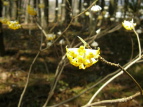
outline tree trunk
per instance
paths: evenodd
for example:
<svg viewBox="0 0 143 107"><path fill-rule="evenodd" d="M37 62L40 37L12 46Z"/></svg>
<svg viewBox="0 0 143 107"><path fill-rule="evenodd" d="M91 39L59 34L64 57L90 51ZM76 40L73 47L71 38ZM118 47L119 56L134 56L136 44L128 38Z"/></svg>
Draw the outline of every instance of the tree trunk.
<svg viewBox="0 0 143 107"><path fill-rule="evenodd" d="M65 4L66 0L62 0L61 7L61 11L60 20L60 24L62 24L65 19Z"/></svg>
<svg viewBox="0 0 143 107"><path fill-rule="evenodd" d="M109 12L110 16L113 16L115 13L117 9L117 6L118 0L110 0L109 8Z"/></svg>
<svg viewBox="0 0 143 107"><path fill-rule="evenodd" d="M84 15L83 18L84 21L83 22L84 25L82 26L85 26L90 29L87 29L90 31L91 28L88 27L90 27L92 23L91 22L91 18L89 18L89 15ZM84 0L83 5L83 11L89 7L90 5L90 0Z"/></svg>
<svg viewBox="0 0 143 107"><path fill-rule="evenodd" d="M16 16L17 8L16 1L14 1L12 0L11 3L11 20L16 20Z"/></svg>
<svg viewBox="0 0 143 107"><path fill-rule="evenodd" d="M45 6L44 10L45 12L45 18L47 22L48 25L49 21L49 0L44 0Z"/></svg>
<svg viewBox="0 0 143 107"><path fill-rule="evenodd" d="M79 5L79 1L77 0L73 0L72 4L74 5L72 6L73 12L73 16L76 16L79 12L78 7ZM78 21L78 16L74 21L74 23L77 23Z"/></svg>
<svg viewBox="0 0 143 107"><path fill-rule="evenodd" d="M72 12L71 8L72 10L72 0L68 0L67 2L66 0L66 20L65 20L68 25L71 20L71 16Z"/></svg>
<svg viewBox="0 0 143 107"><path fill-rule="evenodd" d="M29 2L30 6L34 8L34 0L29 0ZM34 23L33 17L30 16L30 23Z"/></svg>
<svg viewBox="0 0 143 107"><path fill-rule="evenodd" d="M2 23L0 23L0 56L4 56L5 52L4 42L2 28ZM0 0L0 17L2 17L2 0Z"/></svg>
<svg viewBox="0 0 143 107"><path fill-rule="evenodd" d="M58 9L59 11L58 4L58 0L56 0L56 4L55 13L55 22L59 21L58 20Z"/></svg>
<svg viewBox="0 0 143 107"><path fill-rule="evenodd" d="M41 20L41 25L45 30L47 26L47 22L45 18L45 13L44 9L45 7L44 8L40 8L41 18L40 22ZM45 0L40 0L40 4L45 4L44 1Z"/></svg>
<svg viewBox="0 0 143 107"><path fill-rule="evenodd" d="M25 0L27 1L24 1L25 5L25 10L26 10L25 14L25 18L24 23L27 24L29 23L29 15L27 11L27 7L29 3L29 0Z"/></svg>

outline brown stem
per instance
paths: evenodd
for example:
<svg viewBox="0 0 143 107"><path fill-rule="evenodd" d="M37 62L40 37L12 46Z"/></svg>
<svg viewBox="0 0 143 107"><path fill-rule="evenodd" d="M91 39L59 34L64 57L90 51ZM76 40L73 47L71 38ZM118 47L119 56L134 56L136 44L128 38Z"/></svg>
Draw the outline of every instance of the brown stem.
<svg viewBox="0 0 143 107"><path fill-rule="evenodd" d="M27 88L29 82L30 74L32 70L33 65L38 57L41 51L39 49L39 51L35 57L31 65L30 66L28 73L28 74L25 86L19 100L18 107L22 106L21 105L21 103Z"/></svg>
<svg viewBox="0 0 143 107"><path fill-rule="evenodd" d="M86 106L87 107L89 107L101 104L109 104L118 103L125 102L129 101L138 96L142 94L139 92L137 93L136 93L133 95L125 98L121 98L112 100L105 100L92 103Z"/></svg>
<svg viewBox="0 0 143 107"><path fill-rule="evenodd" d="M116 64L108 61L104 59L104 58L100 56L99 59L103 62L109 65L114 66L120 68L123 72L124 70L124 73L130 77L134 82L136 84L140 91L141 95L143 95L142 92L143 94L141 86L139 84L130 73L125 70L120 64Z"/></svg>
<svg viewBox="0 0 143 107"><path fill-rule="evenodd" d="M61 75L65 65L65 55L64 55L61 60L57 68L54 81L51 87L51 89L49 93L48 97L44 105L42 106L45 107L46 107L48 103L53 95L56 87L59 79ZM60 69L60 67L61 67L61 68Z"/></svg>

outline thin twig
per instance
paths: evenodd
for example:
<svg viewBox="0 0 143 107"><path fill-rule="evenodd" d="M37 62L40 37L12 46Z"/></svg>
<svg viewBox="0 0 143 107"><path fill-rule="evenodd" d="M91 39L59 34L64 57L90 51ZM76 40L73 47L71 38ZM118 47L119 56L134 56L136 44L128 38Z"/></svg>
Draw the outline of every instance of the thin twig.
<svg viewBox="0 0 143 107"><path fill-rule="evenodd" d="M120 72L111 78L100 87L92 97L86 105L82 106L83 107L87 107L90 103L91 105L91 103L101 90L112 81L116 78L122 74L124 73L122 71Z"/></svg>
<svg viewBox="0 0 143 107"><path fill-rule="evenodd" d="M128 75L134 82L138 87L140 91L140 92L142 96L142 89L140 85L138 83L133 77L134 76L130 76L132 75L128 72L119 64L112 63L106 60L102 57L100 57L100 60L112 66L115 66L119 68L123 71L124 71L124 73Z"/></svg>
<svg viewBox="0 0 143 107"><path fill-rule="evenodd" d="M122 98L110 100L105 100L92 103L85 107L89 107L101 104L107 104L120 103L129 101L135 98L136 97L137 97L142 94L139 92L135 93L135 94L125 98Z"/></svg>
<svg viewBox="0 0 143 107"><path fill-rule="evenodd" d="M49 93L48 97L44 105L42 106L45 107L46 107L49 101L53 95L56 87L59 79L64 68L65 64L65 55L64 55L61 60L57 68L56 72L57 72L55 76L55 79L51 87L51 89ZM60 67L61 65L61 69Z"/></svg>
<svg viewBox="0 0 143 107"><path fill-rule="evenodd" d="M95 39L98 39L106 34L110 32L110 33L120 29L121 27L121 25L116 25L118 26L113 26L115 27L111 26L105 30L102 31L98 34L91 36L93 37L88 37L83 40L88 41L89 41L88 44L92 43ZM73 47L77 47L80 46L82 42L79 43Z"/></svg>
<svg viewBox="0 0 143 107"><path fill-rule="evenodd" d="M39 50L32 63L30 66L28 73L27 80L26 78L26 83L23 91L21 95L19 100L18 107L22 106L21 105L22 100L27 88L29 82L30 74L32 70L33 65L38 57L41 51Z"/></svg>
<svg viewBox="0 0 143 107"><path fill-rule="evenodd" d="M45 37L46 37L47 33L45 31L40 25L38 22L35 22L39 29L41 30Z"/></svg>
<svg viewBox="0 0 143 107"><path fill-rule="evenodd" d="M26 90L28 86L30 76L32 69L33 66L41 52L43 39L43 36L41 36L41 41L39 50L32 62L29 68L27 79L26 78L26 83L23 90L18 103L18 107L20 107L21 106L22 100L26 91ZM38 25L38 24L37 23L37 25ZM42 29L41 28L41 30L42 30Z"/></svg>
<svg viewBox="0 0 143 107"><path fill-rule="evenodd" d="M118 66L123 72L124 70L124 73L128 75L134 82L136 84L140 91L141 95L143 95L142 89L140 85L130 73L125 70L122 66L118 64Z"/></svg>
<svg viewBox="0 0 143 107"><path fill-rule="evenodd" d="M131 43L131 53L130 60L132 60L134 52L133 49L134 51L134 46L133 48L134 44L134 42L131 36L130 35Z"/></svg>
<svg viewBox="0 0 143 107"><path fill-rule="evenodd" d="M120 71L115 71L117 72L114 72L110 74L109 74L102 79L91 86L84 90L80 93L78 95L74 96L73 97L68 99L64 101L59 103L60 104L56 104L52 106L47 106L50 107L57 107L70 101L76 98L77 98L88 91L95 87L99 84L104 81L108 78L118 73Z"/></svg>
<svg viewBox="0 0 143 107"><path fill-rule="evenodd" d="M63 32L62 33L61 35L56 38L53 42L53 44L58 40L59 40L60 37L68 30L72 23L72 21L75 19L72 18L70 22ZM46 47L48 48L42 49L42 51L48 49L50 47Z"/></svg>
<svg viewBox="0 0 143 107"><path fill-rule="evenodd" d="M98 0L95 0L91 5L82 12L79 14L73 17L76 18L83 14L87 11L94 5L95 5Z"/></svg>
<svg viewBox="0 0 143 107"><path fill-rule="evenodd" d="M69 0L66 0L67 3L69 7L69 11L70 10L72 15L73 15L73 11L70 3Z"/></svg>
<svg viewBox="0 0 143 107"><path fill-rule="evenodd" d="M54 23L56 24L52 27L51 28L49 31L50 34L57 25L57 23Z"/></svg>
<svg viewBox="0 0 143 107"><path fill-rule="evenodd" d="M142 96L142 88L141 87L135 79L122 67L118 64L112 63L108 61L101 57L99 57L100 60L112 66L114 66L119 67L122 71L117 74L110 79L104 84L103 83L103 87L102 85L98 90L99 91L95 91L97 92L95 93L87 104L88 105L92 102L99 92L108 84L113 80L122 74L123 74L124 71L136 84L138 86Z"/></svg>
<svg viewBox="0 0 143 107"><path fill-rule="evenodd" d="M141 45L139 36L134 27L133 30L137 38L139 51L139 57L141 57Z"/></svg>
<svg viewBox="0 0 143 107"><path fill-rule="evenodd" d="M111 78L100 87L92 97L87 104L82 107L87 107L90 103L91 105L91 103L96 96L97 96L100 91L112 81L116 78L123 74L124 72L125 71L120 71L120 72L116 74L116 75ZM131 66L141 59L141 57L139 57L135 59L131 62L125 67L123 68L126 70Z"/></svg>

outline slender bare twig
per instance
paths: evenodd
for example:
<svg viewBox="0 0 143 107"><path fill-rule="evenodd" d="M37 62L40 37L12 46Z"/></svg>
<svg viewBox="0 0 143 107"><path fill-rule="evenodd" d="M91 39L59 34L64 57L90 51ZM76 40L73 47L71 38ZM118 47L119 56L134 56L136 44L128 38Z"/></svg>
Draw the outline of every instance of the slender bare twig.
<svg viewBox="0 0 143 107"><path fill-rule="evenodd" d="M68 11L69 10L70 10L73 16L73 11L69 1L70 0L66 0L67 3L69 7Z"/></svg>
<svg viewBox="0 0 143 107"><path fill-rule="evenodd" d="M139 36L134 27L133 30L137 38L139 51L139 57L141 57L141 45Z"/></svg>
<svg viewBox="0 0 143 107"><path fill-rule="evenodd" d="M133 77L134 76L130 76L132 75L128 72L119 64L112 63L106 60L102 57L100 57L100 60L112 66L115 66L119 68L123 71L124 71L124 73L128 75L134 82L138 87L140 91L140 92L142 96L142 89L140 85L138 83Z"/></svg>
<svg viewBox="0 0 143 107"><path fill-rule="evenodd" d="M82 12L79 14L73 17L76 18L83 14L87 11L94 5L95 5L98 0L95 0L91 5Z"/></svg>
<svg viewBox="0 0 143 107"><path fill-rule="evenodd" d="M122 69L121 71L111 78L100 87L92 97L87 104L82 107L87 107L90 103L91 105L91 103L96 96L97 96L100 91L112 81L116 78L123 74L124 72ZM124 69L125 71L127 69L134 64L139 60L140 60L140 57L138 57L138 58L129 63ZM141 91L141 93L142 93L142 92Z"/></svg>
<svg viewBox="0 0 143 107"><path fill-rule="evenodd" d="M39 50L32 62L29 68L28 74L24 88L21 95L18 103L18 107L20 107L22 102L22 100L26 91L26 90L28 86L29 80L32 69L33 66L41 52L43 39L43 36L41 36L41 41ZM38 24L37 23L37 25L38 25ZM42 28L41 29L42 31ZM43 31L43 33L44 33L44 32Z"/></svg>
<svg viewBox="0 0 143 107"><path fill-rule="evenodd" d="M143 62L143 60L140 60L136 63L140 63Z"/></svg>
<svg viewBox="0 0 143 107"><path fill-rule="evenodd" d="M57 25L57 23L54 23L56 24L52 27L51 28L49 31L50 34Z"/></svg>
<svg viewBox="0 0 143 107"><path fill-rule="evenodd" d="M131 100L134 99L134 98L139 96L140 95L142 94L139 92L135 93L135 94L128 97L116 99L110 100L104 100L92 103L85 107L89 107L101 104L110 104L117 103L126 102Z"/></svg>
<svg viewBox="0 0 143 107"><path fill-rule="evenodd" d="M86 42L89 44L93 42L94 40L99 38L103 36L108 33L111 33L115 31L120 29L121 27L121 25L116 25L118 26L113 26L115 27L111 26L105 30L102 31L98 34L91 36L93 37L88 37L83 40L88 41L90 42ZM77 47L80 46L82 42L79 43L73 47Z"/></svg>
<svg viewBox="0 0 143 107"><path fill-rule="evenodd" d="M130 60L132 60L134 52L133 49L134 51L134 46L133 48L134 42L131 36L130 35L131 45L131 53Z"/></svg>
<svg viewBox="0 0 143 107"><path fill-rule="evenodd" d="M46 37L47 33L45 31L40 25L38 22L35 22L39 29L41 30L45 37Z"/></svg>
<svg viewBox="0 0 143 107"><path fill-rule="evenodd" d="M64 68L65 64L65 55L64 55L61 60L60 63L59 63L57 68L56 71L55 79L51 87L51 89L49 93L48 97L44 105L42 106L45 107L46 107L49 101L53 95L56 87L59 79ZM61 67L61 68L60 69L60 67Z"/></svg>
<svg viewBox="0 0 143 107"><path fill-rule="evenodd" d="M74 99L79 97L80 96L93 88L99 84L104 81L108 78L114 75L120 71L118 69L117 71L110 74L109 74L102 79L97 82L91 86L84 90L80 93L78 95L74 96L73 97L68 99L64 101L59 103L60 104L56 104L52 106L47 106L50 107L57 107L70 101Z"/></svg>
<svg viewBox="0 0 143 107"><path fill-rule="evenodd" d="M53 42L53 44L58 40L59 40L60 37L68 30L72 23L72 21L75 19L72 18L70 22L63 32L62 33L61 35L56 38ZM48 48L42 49L42 51L48 49L50 47L46 47Z"/></svg>
<svg viewBox="0 0 143 107"><path fill-rule="evenodd" d="M30 66L28 73L27 80L26 78L26 83L22 93L19 100L18 107L22 106L21 105L22 100L27 88L29 82L30 74L32 70L33 65L38 57L41 51L39 50L32 63Z"/></svg>

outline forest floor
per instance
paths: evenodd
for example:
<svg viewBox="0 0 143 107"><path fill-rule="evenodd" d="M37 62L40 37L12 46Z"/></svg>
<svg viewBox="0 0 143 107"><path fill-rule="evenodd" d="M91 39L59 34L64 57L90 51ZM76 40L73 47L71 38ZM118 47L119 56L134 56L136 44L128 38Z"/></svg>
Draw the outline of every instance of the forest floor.
<svg viewBox="0 0 143 107"><path fill-rule="evenodd" d="M40 38L41 32L35 28L30 30L26 29L16 30L11 30L4 27L4 35L6 54L4 57L0 57L0 107L16 107L18 103L21 94L25 85L28 72L31 64L39 49L40 43ZM38 58L33 66L32 71L29 82L28 88L23 98L22 107L41 107L47 99L48 93L50 89L50 84L52 80L53 82L55 71L63 53L59 51L65 52L65 46L54 45L54 46L47 50L42 52ZM54 94L50 103L51 105L59 103L80 93L81 91L94 84L110 73L115 72L117 68L110 66L99 61L100 62L85 70L79 70L68 63L61 76ZM112 62L119 63L122 65L126 64L131 58L132 46L131 41L128 36L123 35L123 33L116 32L116 33L109 34L97 40L98 43L101 50L101 56ZM135 83L126 75L124 74L116 79L106 87L100 93L95 100L96 101L104 100L121 98L123 97L127 97L134 94L139 91ZM79 97L65 104L59 107L79 107L85 104L91 97L95 92L105 81L101 83L96 87L88 91ZM143 72L143 63L139 63L128 69L131 74L139 83L143 88L143 78L142 80ZM108 107L142 107L143 102L141 100L141 95L133 100L129 101L129 102L106 105ZM72 33L72 31L67 31L68 33ZM137 49L135 46L134 48L135 52ZM136 53L132 56L134 57Z"/></svg>

